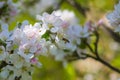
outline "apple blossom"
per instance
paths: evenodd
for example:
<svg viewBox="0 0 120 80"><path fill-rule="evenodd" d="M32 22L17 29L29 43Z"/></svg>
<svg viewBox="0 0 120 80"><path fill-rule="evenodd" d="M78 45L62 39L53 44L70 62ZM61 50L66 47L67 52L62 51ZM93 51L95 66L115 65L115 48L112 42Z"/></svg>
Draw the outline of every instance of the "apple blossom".
<svg viewBox="0 0 120 80"><path fill-rule="evenodd" d="M34 66L41 66L41 62L38 60L38 56L45 55L49 54L50 55L54 56L55 60L63 61L64 64L64 62L66 63L67 62L65 58L66 56L70 56L71 55L78 49L77 47L81 45L83 43L82 40L84 38L88 38L90 35L90 33L87 25L83 27L78 24L77 25L76 19L73 13L71 12L69 15L70 19L63 17L69 13L68 11L59 12L61 13L61 15L57 15L59 11L54 11L54 12L50 14L46 13L43 13L43 15L37 15L37 19L40 20L33 25L32 25L27 21L23 21L22 23L18 23L18 24L15 29L10 32L9 32L7 24L1 22L1 28L0 37L1 41L0 52L0 61L5 63L6 64L5 66L1 68L0 78L10 80L18 79L23 80L32 80L31 74L33 73ZM62 13L64 14L62 17ZM32 69L32 70L29 69L33 68ZM72 22L73 22L75 23L71 23Z"/></svg>
<svg viewBox="0 0 120 80"><path fill-rule="evenodd" d="M2 0L4 1L0 1L0 12L1 10L0 15L0 19L5 22L7 21L18 13L18 8L17 10L18 6L11 0Z"/></svg>
<svg viewBox="0 0 120 80"><path fill-rule="evenodd" d="M108 14L107 17L110 23L114 28L115 26L115 32L120 32L120 9L119 11L120 5L120 0L119 2L116 6L115 4L115 8L114 11Z"/></svg>

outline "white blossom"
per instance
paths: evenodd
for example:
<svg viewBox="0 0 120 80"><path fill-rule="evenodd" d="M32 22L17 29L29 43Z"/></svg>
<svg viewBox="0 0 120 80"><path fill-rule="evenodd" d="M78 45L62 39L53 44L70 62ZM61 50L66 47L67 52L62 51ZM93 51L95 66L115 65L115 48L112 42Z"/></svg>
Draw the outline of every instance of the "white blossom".
<svg viewBox="0 0 120 80"><path fill-rule="evenodd" d="M13 80L16 78L20 78L20 80L32 80L32 76L31 76L34 70L34 66L40 67L42 65L40 61L39 60L39 56L44 55L46 56L48 54L54 57L55 60L62 61L65 63L67 62L66 59L67 56L71 56L78 48L78 46L82 43L82 39L84 38L88 38L90 35L90 33L87 25L83 27L78 25L77 20L73 12L70 12L70 15L69 12L70 11L57 11L59 12L54 11L54 12L50 14L46 13L43 13L43 15L37 15L37 19L40 20L33 25L32 25L27 21L23 21L22 23L18 23L18 24L13 31L9 32L8 27L8 25L3 23L1 26L0 37L0 38L3 42L0 47L0 60L2 63L3 59L6 64L1 70L0 75L3 79L8 80ZM68 17L65 16L68 15Z"/></svg>
<svg viewBox="0 0 120 80"><path fill-rule="evenodd" d="M2 8L5 3L6 2L2 1L0 3L0 8Z"/></svg>
<svg viewBox="0 0 120 80"><path fill-rule="evenodd" d="M0 39L4 41L5 40L9 37L10 33L8 30L8 24L7 24L2 21L0 21L0 28L1 30L0 35Z"/></svg>
<svg viewBox="0 0 120 80"><path fill-rule="evenodd" d="M115 26L115 32L120 32L119 28L120 24L120 9L119 11L120 5L120 0L119 3L116 5L115 6L114 11L108 14L107 17L110 23L114 28Z"/></svg>
<svg viewBox="0 0 120 80"><path fill-rule="evenodd" d="M78 21L74 13L74 12L66 10L60 11L62 10L58 10L52 13L56 14L54 15L61 17L59 18L66 22L67 25L72 25L75 24L73 25L77 24Z"/></svg>
<svg viewBox="0 0 120 80"><path fill-rule="evenodd" d="M0 61L5 60L6 59L8 54L5 50L4 46L0 46Z"/></svg>
<svg viewBox="0 0 120 80"><path fill-rule="evenodd" d="M0 1L0 9L5 12L1 12L1 16L0 14L1 18L1 20L5 22L7 21L11 21L13 19L13 15L14 17L18 12L18 8L17 4L14 3L13 0L2 0L4 1ZM6 8L8 9L4 9L4 6L8 7ZM3 9L5 10L2 10ZM12 18L12 19L11 20L11 18Z"/></svg>

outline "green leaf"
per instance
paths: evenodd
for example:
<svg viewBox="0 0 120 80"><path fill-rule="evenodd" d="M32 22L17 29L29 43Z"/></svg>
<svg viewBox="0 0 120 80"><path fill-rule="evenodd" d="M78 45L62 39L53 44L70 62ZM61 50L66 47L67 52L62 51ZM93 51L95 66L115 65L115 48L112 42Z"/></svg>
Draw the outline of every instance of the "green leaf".
<svg viewBox="0 0 120 80"><path fill-rule="evenodd" d="M80 43L79 48L84 49L86 48L86 43L85 45L86 39L84 38L82 39L81 40L81 45Z"/></svg>
<svg viewBox="0 0 120 80"><path fill-rule="evenodd" d="M4 45L2 46L6 47L6 43L0 39L0 45Z"/></svg>
<svg viewBox="0 0 120 80"><path fill-rule="evenodd" d="M18 47L18 45L13 45L13 49L17 49Z"/></svg>
<svg viewBox="0 0 120 80"><path fill-rule="evenodd" d="M83 43L82 42L79 46L79 48L84 49L86 48L86 45Z"/></svg>
<svg viewBox="0 0 120 80"><path fill-rule="evenodd" d="M70 50L66 49L64 49L64 52L70 52Z"/></svg>
<svg viewBox="0 0 120 80"><path fill-rule="evenodd" d="M50 31L46 31L46 33L42 35L42 38L46 38L44 39L48 40L50 36Z"/></svg>
<svg viewBox="0 0 120 80"><path fill-rule="evenodd" d="M22 24L21 22L18 22L17 27L20 28Z"/></svg>

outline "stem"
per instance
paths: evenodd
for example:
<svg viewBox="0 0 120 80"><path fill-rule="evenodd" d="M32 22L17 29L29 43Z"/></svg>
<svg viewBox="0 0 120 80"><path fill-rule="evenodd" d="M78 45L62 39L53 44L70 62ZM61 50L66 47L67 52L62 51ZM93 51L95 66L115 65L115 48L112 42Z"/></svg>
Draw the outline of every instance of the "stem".
<svg viewBox="0 0 120 80"><path fill-rule="evenodd" d="M94 44L95 50L93 50L93 48L87 43L86 43L88 47L93 54L95 54L95 57L89 54L83 54L85 53L81 54L86 56L87 59L88 57L98 61L100 62L112 70L116 71L116 72L120 73L120 69L117 68L113 66L101 58L100 57L98 51L98 46L99 38L99 34L96 30L94 33L95 33L96 39L95 43Z"/></svg>
<svg viewBox="0 0 120 80"><path fill-rule="evenodd" d="M117 68L113 66L99 57L99 58L92 56L88 54L83 54L86 55L88 57L89 57L100 62L112 70L116 71L116 72L120 73L120 69Z"/></svg>
<svg viewBox="0 0 120 80"><path fill-rule="evenodd" d="M99 59L98 48L99 36L99 34L96 30L95 32L96 40L94 44L95 48L95 51L94 52L97 58L98 57Z"/></svg>
<svg viewBox="0 0 120 80"><path fill-rule="evenodd" d="M66 0L67 4L68 3L76 9L85 17L86 17L86 11L90 10L89 9L89 8L84 7L77 3L76 0Z"/></svg>
<svg viewBox="0 0 120 80"><path fill-rule="evenodd" d="M0 70L4 67L8 65L5 61L1 61L0 66Z"/></svg>
<svg viewBox="0 0 120 80"><path fill-rule="evenodd" d="M90 45L86 42L85 42L88 47L93 54L94 52L94 51Z"/></svg>
<svg viewBox="0 0 120 80"><path fill-rule="evenodd" d="M14 80L20 80L21 78L21 76L17 77L16 76Z"/></svg>
<svg viewBox="0 0 120 80"><path fill-rule="evenodd" d="M54 9L57 10L61 8L59 7L63 4L64 0L60 0L58 4L56 5Z"/></svg>
<svg viewBox="0 0 120 80"><path fill-rule="evenodd" d="M106 31L107 29L107 31L112 38L114 40L119 43L120 43L120 35L112 30L111 28L104 24L102 24L103 28L105 28Z"/></svg>

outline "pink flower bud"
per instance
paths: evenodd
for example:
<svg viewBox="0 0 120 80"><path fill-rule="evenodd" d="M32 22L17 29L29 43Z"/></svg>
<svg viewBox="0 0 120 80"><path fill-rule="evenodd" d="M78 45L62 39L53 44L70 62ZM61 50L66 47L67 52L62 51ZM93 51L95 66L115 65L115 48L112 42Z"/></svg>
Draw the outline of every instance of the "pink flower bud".
<svg viewBox="0 0 120 80"><path fill-rule="evenodd" d="M41 46L42 45L38 44L37 44L36 48L37 46L37 52L36 50L35 55L39 55L41 51Z"/></svg>
<svg viewBox="0 0 120 80"><path fill-rule="evenodd" d="M93 22L90 21L86 22L85 26L89 28L88 29L89 31L93 31L94 29L93 25L92 27L92 23Z"/></svg>
<svg viewBox="0 0 120 80"><path fill-rule="evenodd" d="M64 21L61 26L64 28L67 28L69 25L69 23Z"/></svg>
<svg viewBox="0 0 120 80"><path fill-rule="evenodd" d="M37 64L38 62L39 61L35 58L33 58L29 61L33 64Z"/></svg>
<svg viewBox="0 0 120 80"><path fill-rule="evenodd" d="M15 16L17 13L17 11L16 10L12 10L10 13L11 16Z"/></svg>
<svg viewBox="0 0 120 80"><path fill-rule="evenodd" d="M103 24L103 21L104 20L100 19L97 24L97 26L99 26Z"/></svg>

